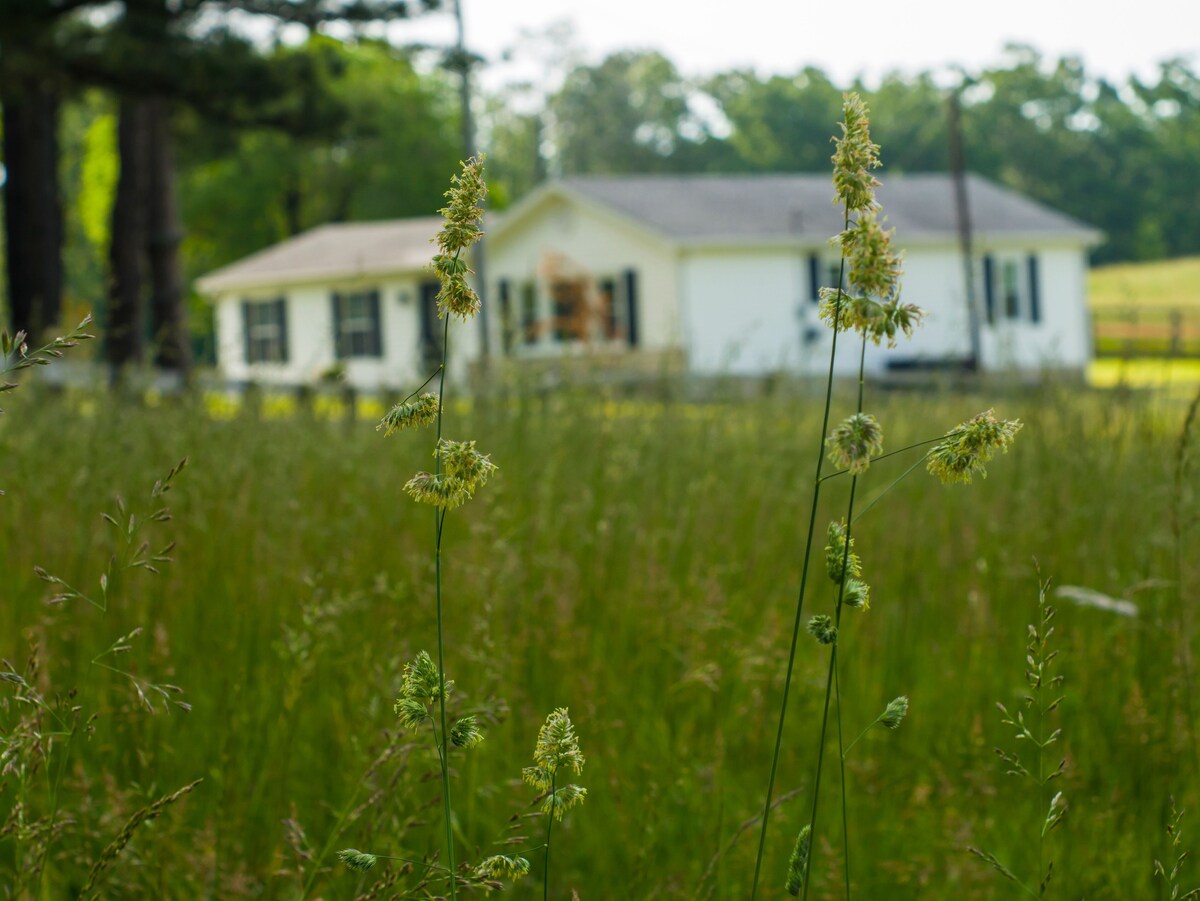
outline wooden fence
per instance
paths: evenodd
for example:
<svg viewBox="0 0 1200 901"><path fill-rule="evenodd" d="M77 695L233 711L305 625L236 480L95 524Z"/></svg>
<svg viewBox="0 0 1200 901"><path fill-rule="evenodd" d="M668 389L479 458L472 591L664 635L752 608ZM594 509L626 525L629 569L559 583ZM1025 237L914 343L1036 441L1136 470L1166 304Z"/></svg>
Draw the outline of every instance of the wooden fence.
<svg viewBox="0 0 1200 901"><path fill-rule="evenodd" d="M1200 308L1170 307L1098 308L1092 312L1096 356L1101 357L1200 357Z"/></svg>

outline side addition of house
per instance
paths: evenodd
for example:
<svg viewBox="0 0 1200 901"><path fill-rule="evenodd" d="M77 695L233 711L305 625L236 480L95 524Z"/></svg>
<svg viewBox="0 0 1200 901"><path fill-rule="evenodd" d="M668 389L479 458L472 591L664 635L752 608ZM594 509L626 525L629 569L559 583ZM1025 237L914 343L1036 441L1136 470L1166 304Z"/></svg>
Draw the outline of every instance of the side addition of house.
<svg viewBox="0 0 1200 901"><path fill-rule="evenodd" d="M440 361L440 327L436 310L437 283L427 268L434 252L431 240L443 223L437 216L386 222L333 224L313 229L205 276L197 288L212 299L216 312L218 362L226 378L234 382L292 385L311 383L336 370L352 385L369 390L418 384ZM479 331L465 328L451 346L450 370L460 372L479 352Z"/></svg>

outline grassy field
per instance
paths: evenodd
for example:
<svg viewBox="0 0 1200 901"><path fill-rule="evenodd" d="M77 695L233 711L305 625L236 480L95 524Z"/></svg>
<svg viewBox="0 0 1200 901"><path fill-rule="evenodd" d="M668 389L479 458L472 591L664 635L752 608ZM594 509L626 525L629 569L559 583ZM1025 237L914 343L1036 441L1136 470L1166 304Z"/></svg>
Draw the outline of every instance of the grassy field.
<svg viewBox="0 0 1200 901"><path fill-rule="evenodd" d="M1091 269L1088 281L1089 303L1093 310L1123 309L1131 306L1200 308L1200 256L1149 263L1130 263L1110 265Z"/></svg>
<svg viewBox="0 0 1200 901"><path fill-rule="evenodd" d="M57 766L32 776L27 809L62 808L41 898L74 897L93 862L138 808L200 777L196 790L137 831L103 879L105 898L357 898L372 881L337 867L331 852L348 846L417 859L441 847L435 759L428 745L397 736L392 709L402 663L434 643L430 515L399 490L429 456L425 436L384 439L366 423L121 404L105 397L55 399L26 390L10 396L0 426L1 655L22 672L34 648L41 665L29 680L91 721L91 733L57 745ZM511 815L529 813L530 790L518 782L544 716L569 705L588 762L580 780L590 795L556 833L557 896L587 899L745 899L754 861L755 830L738 831L761 807L791 629L820 400L790 392L772 398L702 405L568 393L481 402L452 412L446 434L475 436L501 469L475 502L447 520L447 671L463 704L489 717L488 741L458 762L455 803L461 856L478 861L506 837ZM1066 679L1061 717L1068 817L1047 843L1057 865L1048 898L1165 898L1151 865L1170 854L1164 829L1172 796L1185 810L1185 843L1200 842L1200 787L1191 676L1198 565L1196 472L1175 484L1176 444L1187 405L1179 400L1051 388L990 398L895 393L868 407L881 416L890 448L921 440L990 405L1027 423L1012 453L993 462L988 480L948 489L918 470L860 521L857 543L874 588L871 610L844 628L842 688L852 735L902 692L913 706L898 732L872 731L849 757L850 862L861 899L1004 899L1018 892L965 850L977 844L1029 874L1045 807L1019 791L991 749L1011 742L994 705L1020 703L1026 625L1034 615L1038 575L1134 601L1136 619L1062 602L1054 641ZM779 898L790 847L807 814L826 653L803 640L778 789L797 793L773 814L765 897ZM127 560L125 535L101 519L155 511L150 488L185 454L190 461L166 499L175 518L145 525L152 548L178 541L160 575L129 569L110 581L107 612L78 600L48 607L39 565L93 596L111 553ZM814 898L839 898L840 839L835 779L815 845ZM133 685L177 684L191 710L145 712ZM0 885L29 860L11 833L0 839ZM868 498L902 472L906 461L875 465L860 486ZM11 741L22 689L4 685L0 721ZM822 521L839 514L846 486L837 479L823 495ZM1178 558L1171 524L1181 508L1190 527ZM0 825L14 809L13 773L0 793ZM509 892L513 898L542 897L533 878ZM125 653L98 656L137 627ZM817 613L833 601L823 586L809 603Z"/></svg>

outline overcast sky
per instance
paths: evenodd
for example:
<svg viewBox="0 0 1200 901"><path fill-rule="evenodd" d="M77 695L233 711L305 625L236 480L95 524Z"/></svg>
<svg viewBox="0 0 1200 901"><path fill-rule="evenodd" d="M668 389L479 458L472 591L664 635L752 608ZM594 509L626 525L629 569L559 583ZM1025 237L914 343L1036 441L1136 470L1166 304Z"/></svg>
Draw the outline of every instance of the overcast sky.
<svg viewBox="0 0 1200 901"><path fill-rule="evenodd" d="M616 49L656 48L672 59L685 75L699 75L746 66L762 72L791 73L814 64L842 83L862 74L871 82L887 70L944 70L957 63L971 69L999 61L1006 42L1030 43L1048 56L1081 55L1090 71L1121 81L1131 73L1153 78L1157 61L1181 55L1200 66L1200 0L1141 0L1110 4L1079 0L865 0L816 3L811 0L727 0L722 3L693 0L463 0L468 44L493 62L518 42L522 32L544 32L551 24L569 21L584 58L593 61ZM454 39L453 17L444 14L397 26L396 39L448 43Z"/></svg>

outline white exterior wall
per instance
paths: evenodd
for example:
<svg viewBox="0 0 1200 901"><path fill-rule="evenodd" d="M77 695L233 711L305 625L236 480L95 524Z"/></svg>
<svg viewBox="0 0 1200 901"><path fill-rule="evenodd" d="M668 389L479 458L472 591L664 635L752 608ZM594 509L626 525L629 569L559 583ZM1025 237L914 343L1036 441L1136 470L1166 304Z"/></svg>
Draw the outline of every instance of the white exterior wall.
<svg viewBox="0 0 1200 901"><path fill-rule="evenodd" d="M500 237L486 244L486 273L492 310L489 316L490 342L496 353L502 345L502 328L497 302L500 280L508 281L513 321L520 322L521 313L520 285L532 281L537 285L538 320L545 323L552 319L550 291L542 272L547 255L554 254L596 279L619 278L627 269L637 272L638 349L665 350L680 346L680 329L675 251L671 244L605 212L555 197L549 198L522 221L504 230ZM564 346L545 329L534 344L524 345L518 338L513 347L513 355L548 355L584 349L578 342Z"/></svg>
<svg viewBox="0 0 1200 901"><path fill-rule="evenodd" d="M980 246L975 253L975 291L980 319L981 364L984 370L1063 368L1082 369L1091 358L1091 335L1086 303L1086 263L1084 250L1080 247L1031 249L1028 245ZM899 337L895 349L867 345L866 371L882 374L890 361L933 366L965 360L970 354L970 329L962 258L954 244L921 246L906 251L901 295L903 302L916 304L927 312L924 321L911 338ZM1027 318L1009 319L1004 314L1002 297L996 295L997 314L993 325L986 321L982 257L990 254L999 266L1005 258L1018 262L1024 303L1028 303L1027 261L1031 252L1038 256L1040 322L1034 323ZM810 374L822 374L828 365L829 329L818 323L821 339L812 345L803 369ZM857 371L858 354L842 350L845 335L839 342L837 372L849 375ZM816 322L815 309L811 311L810 321Z"/></svg>
<svg viewBox="0 0 1200 901"><path fill-rule="evenodd" d="M869 373L878 374L886 371L889 362L908 362L931 366L950 361L962 361L970 354L970 338L965 295L965 281L960 257L954 247L931 246L905 252L901 296L903 302L916 304L926 311L924 322L910 338L898 336L895 349L868 343L864 365ZM800 369L808 375L823 375L827 372L832 331L819 318L817 304L806 304L805 321L815 338L805 348ZM839 339L835 371L843 375L856 375L858 370L860 342L857 336L843 332ZM827 250L822 253L822 267L836 263L835 251ZM804 297L810 295L805 282Z"/></svg>
<svg viewBox="0 0 1200 901"><path fill-rule="evenodd" d="M809 291L807 256L794 251L731 248L686 252L680 264L682 294L681 309L682 330L689 371L706 373L760 374L774 371L798 369L806 352L803 338Z"/></svg>
<svg viewBox="0 0 1200 901"><path fill-rule="evenodd" d="M1038 256L1040 322L1035 324L1024 318L1009 320L999 308L993 325L983 327L982 356L986 369L1081 369L1090 361L1092 354L1091 329L1086 300L1086 261L1083 249L1075 247L1050 247L1031 250L1026 247L998 247L981 249L980 255L990 252L997 261L1007 258L1019 259L1024 277L1027 256L1034 251ZM980 287L981 308L983 292Z"/></svg>
<svg viewBox="0 0 1200 901"><path fill-rule="evenodd" d="M265 289L220 295L215 302L218 367L230 381L280 385L312 384L339 362L345 366L347 383L362 390L415 388L429 373L421 371L419 302L420 284L430 276L413 274L379 279L347 280L329 284L294 286L272 290ZM382 357L358 357L339 361L335 355L332 301L333 291L379 290ZM285 297L287 302L288 360L284 363L246 363L241 302L267 301ZM451 358L448 374L453 378L465 378L467 362L478 355L480 342L477 322L451 322Z"/></svg>

